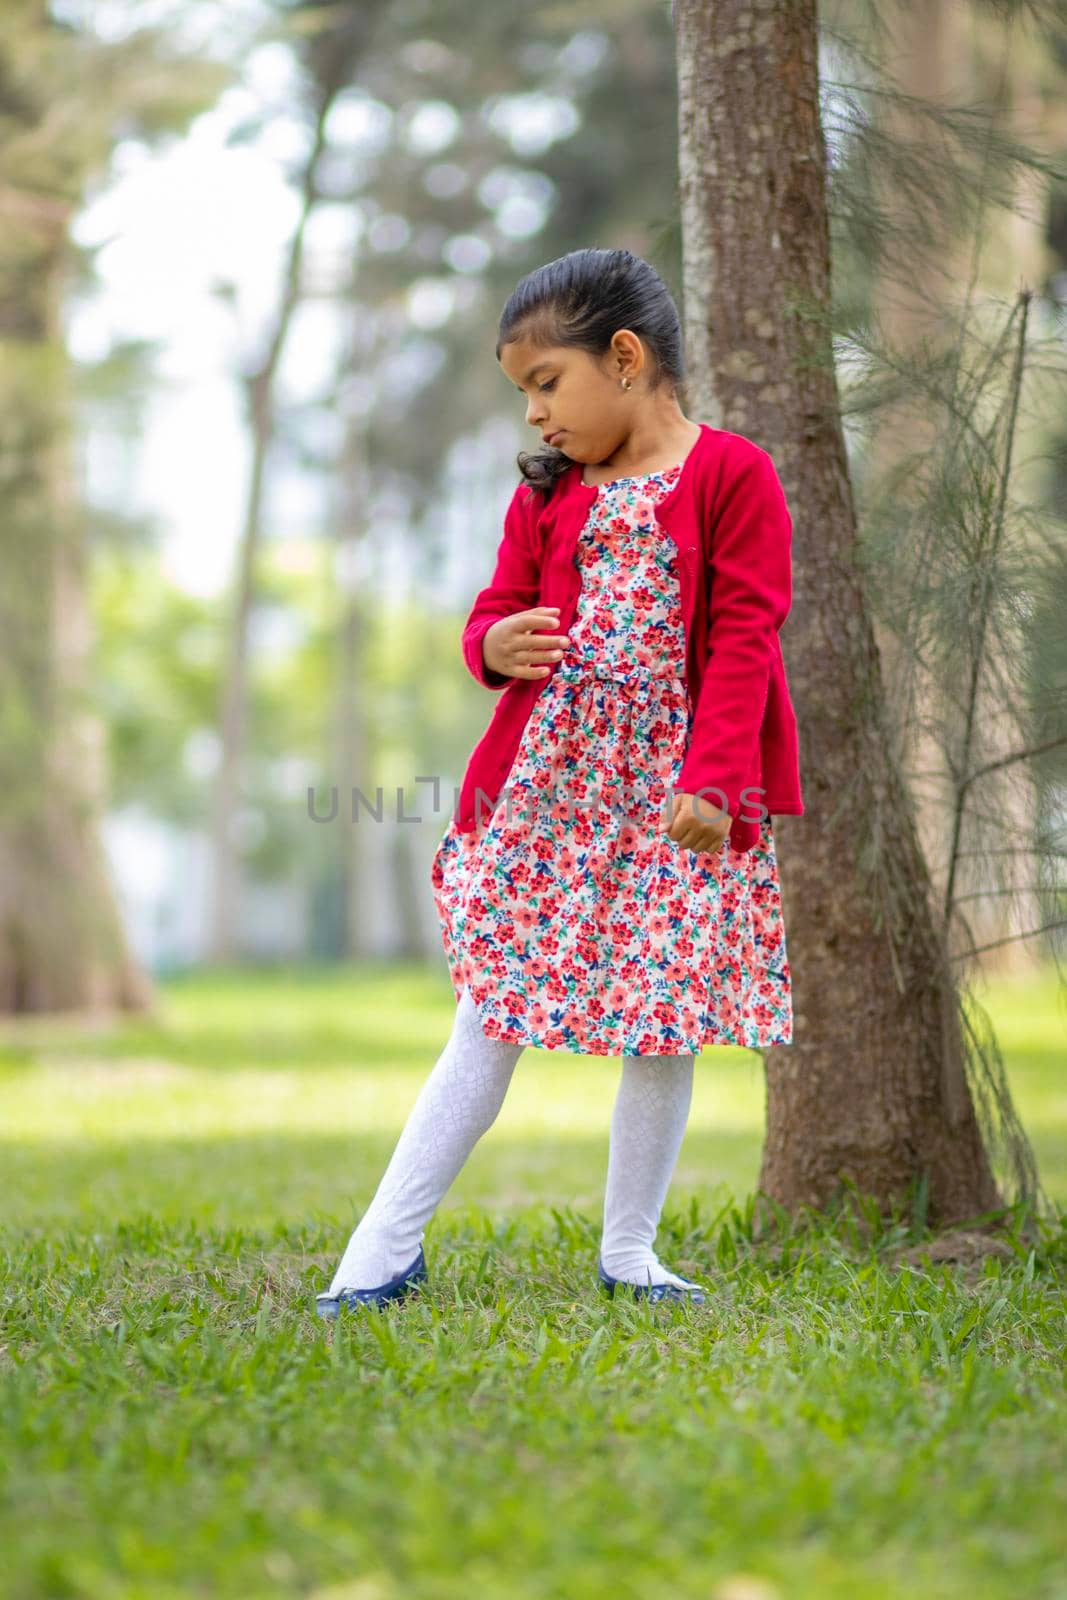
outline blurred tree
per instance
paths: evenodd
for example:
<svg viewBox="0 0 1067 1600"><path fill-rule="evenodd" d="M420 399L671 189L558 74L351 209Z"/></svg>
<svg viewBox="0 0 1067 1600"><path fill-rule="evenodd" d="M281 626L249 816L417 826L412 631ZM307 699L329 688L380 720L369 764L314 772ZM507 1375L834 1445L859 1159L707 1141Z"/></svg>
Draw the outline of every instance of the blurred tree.
<svg viewBox="0 0 1067 1600"><path fill-rule="evenodd" d="M377 765L374 720L368 716L358 655L376 604L358 574L368 571L361 547L411 529L414 600L428 613L435 610L445 481L466 485L468 538L491 558L504 505L518 471L497 481L491 453L477 442L512 397L492 356L499 311L521 273L582 243L601 240L650 254L662 195L673 188L676 163L670 116L675 94L672 37L664 7L648 0L586 1L562 8L481 7L475 27L470 4L406 2L385 9L362 65L358 87L391 109L395 130L377 169L352 197L373 219L350 284L353 365L339 377L338 405L345 419L345 443L339 466L339 638L334 765L343 794L353 782L366 789ZM402 726L390 730L407 748L404 815L425 813L431 790L414 783L416 775L441 776L448 753L426 684L440 670L433 632L423 625L416 638ZM399 911L401 953L422 953L416 828L402 821L389 832L392 899ZM371 833L367 826L343 830L341 870L348 952L356 954L366 933L367 904L360 890L361 858ZM675 262L658 262L669 283ZM440 794L446 813L453 796Z"/></svg>
<svg viewBox="0 0 1067 1600"><path fill-rule="evenodd" d="M152 988L130 954L117 911L98 831L107 782L102 731L86 690L91 631L87 599L86 526L74 475L71 445L71 384L61 313L72 257L68 228L90 182L101 173L122 133L137 131L144 137L179 129L217 93L223 76L213 64L182 59L156 30L142 30L110 44L56 15L43 0L13 0L6 8L0 50L0 289L0 483L4 574L0 657L0 1009L10 1012L148 1007Z"/></svg>
<svg viewBox="0 0 1067 1600"><path fill-rule="evenodd" d="M1033 968L1041 948L1029 935L1043 924L1041 851L1028 847L1042 829L1038 770L1023 758L987 768L981 782L961 785L960 777L997 752L1026 751L1041 741L1031 737L1025 685L1030 667L1024 629L1011 623L1009 608L1028 563L1000 564L998 587L1003 602L980 640L972 693L965 693L964 631L954 627L950 651L925 648L931 630L944 624L943 597L930 581L945 570L947 552L955 545L958 572L969 567L977 476L960 439L950 458L944 443L955 434L950 405L938 401L917 370L915 381L880 408L865 467L868 528L873 531L870 592L895 601L875 622L887 688L889 729L916 803L920 842L945 909L950 939L998 968ZM882 76L892 75L899 91L878 100L872 119L892 150L914 153L911 181L900 182L897 163L886 163L878 199L890 233L874 257L873 310L885 349L914 369L933 368L939 384L951 383L973 356L976 323L989 327L998 299L1021 283L1035 290L1043 282L1042 191L1047 186L1040 168L1010 158L1010 138L1044 141L1039 86L1044 72L1063 77L1040 35L1025 31L1012 6L959 5L955 0L897 1L880 13ZM969 102L987 136L975 216L968 187L929 179L939 145L952 139L952 111ZM1011 367L990 358L996 335L987 337L985 396L1011 393ZM953 307L959 284L966 285L964 314L957 319ZM1019 415L1015 476L1027 437ZM930 562L931 541L940 545L938 560ZM943 480L933 505L935 473ZM916 620L927 611L919 640Z"/></svg>
<svg viewBox="0 0 1067 1600"><path fill-rule="evenodd" d="M351 5L351 0L295 8L287 19L299 43L305 20L311 23L306 50L313 64L313 88L309 113L314 131L304 166L296 176L300 192L300 210L284 264L278 306L264 342L264 356L244 378L252 443L251 471L239 548L220 710L220 765L213 789L211 831L213 869L208 944L208 954L215 960L232 959L237 953L238 843L233 825L240 796L240 772L247 714L249 621L255 594L257 556L262 530L264 488L268 454L276 432L275 379L301 293L304 240L310 216L320 196L320 167L327 153L327 124L340 92L349 83L375 19L375 7Z"/></svg>
<svg viewBox="0 0 1067 1600"><path fill-rule="evenodd" d="M366 651L382 604L370 587L371 567L393 541L404 541L416 609L435 610L442 548L442 497L451 459L500 415L505 386L492 358L497 312L521 271L570 247L576 228L650 249L646 224L675 168L670 123L660 112L674 98L673 42L666 16L649 0L618 0L608 29L602 4L529 11L412 1L358 8L340 0L328 5L281 4L266 32L294 50L302 87L295 109L308 127L307 156L289 172L301 204L272 322L246 380L254 460L235 582L221 712L223 760L213 799L215 901L211 944L216 957L236 950L240 882L233 814L254 799L255 776L245 738L256 687L248 658L248 616L258 594L257 549L269 527L271 451L311 439L305 458L331 481L336 562L329 608L335 668L321 762L339 797L339 820L308 850L345 932L342 953L357 957L365 947L372 912L364 881L367 853L384 854L373 823L351 826L347 801L354 787L373 797L385 749L406 748L405 815L421 810L416 776L443 746L423 688L435 670L430 629L418 628L404 685L383 716L379 694L367 695ZM336 310L337 364L331 387L307 400L286 396L283 370L286 341L299 335L300 313L325 304ZM397 953L423 954L412 825L400 823L386 859L403 928ZM468 472L470 538L491 554L510 484L493 470L488 482ZM349 210L354 242L349 256L315 242L315 217ZM241 132L253 139L267 109ZM470 720L485 707L469 694Z"/></svg>

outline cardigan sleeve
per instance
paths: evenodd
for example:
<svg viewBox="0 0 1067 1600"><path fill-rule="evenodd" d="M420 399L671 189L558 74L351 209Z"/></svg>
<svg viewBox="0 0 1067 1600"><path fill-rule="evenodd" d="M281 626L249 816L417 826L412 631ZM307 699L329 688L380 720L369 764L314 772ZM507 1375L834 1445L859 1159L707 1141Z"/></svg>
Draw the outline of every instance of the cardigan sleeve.
<svg viewBox="0 0 1067 1600"><path fill-rule="evenodd" d="M480 684L491 689L501 689L513 680L510 675L500 674L485 666L483 654L483 637L495 620L535 606L540 593L541 563L533 544L534 511L533 502L535 491L524 481L517 486L505 513L503 535L498 547L494 572L490 582L476 596L462 633L462 652L469 671Z"/></svg>
<svg viewBox="0 0 1067 1600"><path fill-rule="evenodd" d="M750 788L743 801L740 792L751 781L779 631L789 611L792 597L791 564L792 522L780 480L770 455L749 440L746 449L724 464L711 532L707 648L706 662L686 755L675 788L692 796L705 789L704 809L712 814L722 806L735 820L743 803L746 807L745 819L760 801Z"/></svg>

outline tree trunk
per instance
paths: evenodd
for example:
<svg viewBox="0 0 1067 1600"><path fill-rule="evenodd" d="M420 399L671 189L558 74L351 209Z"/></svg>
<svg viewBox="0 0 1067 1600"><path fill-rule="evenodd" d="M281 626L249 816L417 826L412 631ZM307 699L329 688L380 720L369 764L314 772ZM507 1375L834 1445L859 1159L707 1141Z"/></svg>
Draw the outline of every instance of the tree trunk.
<svg viewBox="0 0 1067 1600"><path fill-rule="evenodd" d="M376 786L371 781L364 687L367 674L367 553L367 519L370 488L364 419L357 415L347 419L344 451L339 466L340 507L337 522L336 609L334 711L330 742L340 802L331 852L342 889L345 958L356 961L368 956L373 909L368 903L367 861L381 856L383 834L390 812L389 795L383 795L383 820L379 824L373 813L377 806ZM366 798L367 805L358 799L353 813L353 793L358 789Z"/></svg>
<svg viewBox="0 0 1067 1600"><path fill-rule="evenodd" d="M712 13L697 0L675 0L679 69L680 176L690 404L696 416L754 439L773 453L794 519L794 606L782 638L798 717L806 816L775 821L782 856L796 1041L767 1051L767 1132L759 1187L788 1209L827 1206L848 1179L888 1212L925 1178L929 1220L944 1223L972 1216L1000 1203L967 1083L955 988L940 934L909 795L887 746L880 660L857 568L857 530L829 336L830 265L824 141L819 117L816 0L722 0Z"/></svg>
<svg viewBox="0 0 1067 1600"><path fill-rule="evenodd" d="M302 177L301 209L289 248L278 309L263 363L246 381L252 444L250 475L238 555L219 708L220 761L211 802L210 839L213 866L206 941L209 955L215 961L233 960L238 954L239 862L235 832L247 721L249 624L255 600L255 576L262 530L263 496L268 459L276 428L274 387L277 373L301 290L301 273L307 224L317 200L317 171L326 143L326 124L340 85L334 80L323 90L318 103L313 142Z"/></svg>
<svg viewBox="0 0 1067 1600"><path fill-rule="evenodd" d="M99 832L107 787L104 732L88 696L92 631L88 600L85 528L72 481L68 383L60 314L68 209L63 202L44 202L6 216L9 248L0 265L0 336L4 350L0 390L0 488L5 508L2 531L4 581L0 620L0 1012L147 1010L155 999L151 982L130 953Z"/></svg>

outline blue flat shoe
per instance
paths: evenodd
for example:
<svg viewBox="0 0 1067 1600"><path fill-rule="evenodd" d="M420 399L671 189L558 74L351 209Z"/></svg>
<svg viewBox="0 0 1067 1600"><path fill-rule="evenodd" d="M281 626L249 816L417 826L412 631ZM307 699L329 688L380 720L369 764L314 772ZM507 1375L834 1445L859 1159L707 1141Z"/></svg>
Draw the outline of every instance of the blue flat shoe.
<svg viewBox="0 0 1067 1600"><path fill-rule="evenodd" d="M389 1282L378 1287L365 1289L343 1287L335 1297L327 1292L316 1295L316 1311L319 1316L327 1320L337 1320L342 1306L351 1309L364 1304L374 1305L379 1308L388 1301L401 1299L421 1283L427 1280L427 1271L423 1248L421 1245L418 1254L411 1266Z"/></svg>
<svg viewBox="0 0 1067 1600"><path fill-rule="evenodd" d="M606 1273L602 1261L598 1258L598 1277L601 1288L609 1297L614 1298L616 1288L632 1291L634 1299L646 1299L652 1302L671 1301L704 1304L707 1297L698 1285L683 1279L684 1287L670 1283L654 1285L636 1285L615 1278Z"/></svg>

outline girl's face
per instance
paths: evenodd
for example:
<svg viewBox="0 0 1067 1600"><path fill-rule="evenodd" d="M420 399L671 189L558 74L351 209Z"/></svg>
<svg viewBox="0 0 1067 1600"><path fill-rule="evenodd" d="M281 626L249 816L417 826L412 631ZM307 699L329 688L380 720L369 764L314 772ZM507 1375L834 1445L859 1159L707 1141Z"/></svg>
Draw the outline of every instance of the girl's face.
<svg viewBox="0 0 1067 1600"><path fill-rule="evenodd" d="M627 329L615 333L610 350L599 360L584 350L560 346L546 347L522 338L503 345L499 362L506 375L527 401L526 420L541 433L542 439L582 464L598 464L612 455L630 432L640 387L637 381L645 365L645 350L639 337ZM630 378L632 386L629 390L622 388L621 378Z"/></svg>

